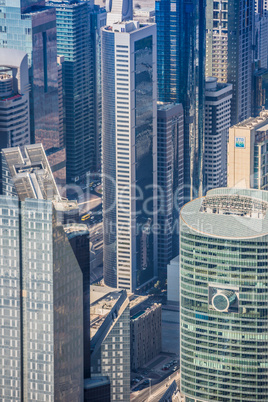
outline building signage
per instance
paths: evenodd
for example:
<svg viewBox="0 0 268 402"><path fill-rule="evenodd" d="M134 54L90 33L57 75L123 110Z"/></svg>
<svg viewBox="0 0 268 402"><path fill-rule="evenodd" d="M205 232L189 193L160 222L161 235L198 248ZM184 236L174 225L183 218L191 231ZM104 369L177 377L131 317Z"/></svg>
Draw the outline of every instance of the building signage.
<svg viewBox="0 0 268 402"><path fill-rule="evenodd" d="M245 137L235 137L235 147L238 148L245 148L245 139L246 141Z"/></svg>

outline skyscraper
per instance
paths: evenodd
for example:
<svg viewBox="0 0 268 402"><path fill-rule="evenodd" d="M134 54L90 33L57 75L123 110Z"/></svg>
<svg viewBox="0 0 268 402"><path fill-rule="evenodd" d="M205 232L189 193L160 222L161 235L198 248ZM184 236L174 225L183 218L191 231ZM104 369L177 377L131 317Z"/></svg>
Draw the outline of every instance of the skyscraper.
<svg viewBox="0 0 268 402"><path fill-rule="evenodd" d="M23 158L19 148L10 148L5 155L7 165L14 177L18 197L0 196L0 205L2 242L1 247L0 278L1 310L0 317L2 335L0 362L1 377L0 398L3 402L26 400L24 401L83 401L83 279L81 271L63 228L57 221L55 201L59 202L61 197L58 191L42 146L38 145L30 145L27 150L33 163L29 166Z"/></svg>
<svg viewBox="0 0 268 402"><path fill-rule="evenodd" d="M227 183L227 147L229 128L231 124L231 110L232 84L217 83L217 78L211 77L207 77L206 81L205 102L205 118L204 141L205 145L204 152L204 183L206 190L219 187L226 187Z"/></svg>
<svg viewBox="0 0 268 402"><path fill-rule="evenodd" d="M94 97L93 76L94 68L93 51L90 30L90 12L91 8L89 2L81 1L73 2L67 0L63 2L51 1L47 4L56 9L57 34L57 53L64 56L63 71L63 83L65 107L66 141L67 163L67 182L77 182L84 178L87 172L94 170L95 164L95 140Z"/></svg>
<svg viewBox="0 0 268 402"><path fill-rule="evenodd" d="M268 307L267 303L268 291L268 280L267 276L268 260L267 250L268 244L268 199L266 191L229 189L224 188L209 191L206 196L195 200L184 206L181 211L180 254L180 279L181 301L180 308L181 348L180 352L181 382L181 391L186 398L186 402L212 401L231 402L248 402L266 401L268 393L267 375L268 357L267 353L268 341L267 325Z"/></svg>
<svg viewBox="0 0 268 402"><path fill-rule="evenodd" d="M30 144L30 115L29 92L29 82L28 69L27 54L21 51L16 51L9 49L0 49L0 133L0 150L12 146L22 146ZM1 180L0 187L0 191L2 194L2 159L0 155L0 174Z"/></svg>
<svg viewBox="0 0 268 402"><path fill-rule="evenodd" d="M56 21L55 10L52 8L45 7L45 1L17 0L12 2L5 1L1 6L2 16L2 29L0 33L0 47L15 49L23 51L28 54L29 73L31 89L30 96L30 103L31 143L42 143L47 153L50 164L55 178L58 184L64 185L66 181L66 160L65 149L62 145L62 140L59 134L58 91L57 58L56 31Z"/></svg>
<svg viewBox="0 0 268 402"><path fill-rule="evenodd" d="M235 124L251 116L251 99L252 77L253 48L252 43L253 38L254 14L254 2L250 0L220 0L218 1L208 0L206 10L206 76L210 76L217 77L219 82L231 83L233 86L233 91L231 115L231 123Z"/></svg>
<svg viewBox="0 0 268 402"><path fill-rule="evenodd" d="M171 102L182 103L184 111L184 137L185 179L185 195L187 199L195 197L202 191L203 171L203 125L204 103L205 65L205 0L156 0L155 6L157 29L157 44L158 48L157 57L158 81L158 100L164 102Z"/></svg>
<svg viewBox="0 0 268 402"><path fill-rule="evenodd" d="M139 26L138 22L129 21L125 23L118 23L102 29L102 84L103 95L102 100L103 118L103 194L104 242L104 280L107 285L132 291L153 279L156 274L157 264L157 237L153 227L157 220L156 212L157 206L156 192L157 176L157 139L156 135L157 125L156 78L156 24Z"/></svg>
<svg viewBox="0 0 268 402"><path fill-rule="evenodd" d="M184 203L184 120L183 109L181 104L164 103L158 102L157 111L157 155L158 203L158 223L159 227L158 240L158 262L159 276L166 278L167 272L167 266L172 258L178 255L179 249L179 212Z"/></svg>

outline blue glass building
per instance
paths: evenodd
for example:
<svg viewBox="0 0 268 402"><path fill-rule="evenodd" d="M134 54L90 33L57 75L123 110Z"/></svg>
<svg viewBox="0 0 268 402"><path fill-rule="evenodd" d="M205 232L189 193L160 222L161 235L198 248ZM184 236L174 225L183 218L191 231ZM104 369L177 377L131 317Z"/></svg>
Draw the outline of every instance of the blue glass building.
<svg viewBox="0 0 268 402"><path fill-rule="evenodd" d="M63 145L64 141L59 134L58 91L57 50L56 37L56 19L55 10L52 8L45 7L45 1L17 0L10 2L5 0L3 5L1 5L1 21L2 29L0 33L0 47L22 50L28 54L30 85L31 85L30 100L31 143L42 143L48 156L51 167L58 184L64 185L66 180L66 160L65 149Z"/></svg>
<svg viewBox="0 0 268 402"><path fill-rule="evenodd" d="M204 102L205 62L205 0L156 0L155 6L157 29L157 39L158 53L157 57L158 79L158 100L164 102L171 102L182 103L184 109L185 125L184 151L185 163L184 177L185 183L185 195L187 199L196 197L202 190L203 172L203 124Z"/></svg>
<svg viewBox="0 0 268 402"><path fill-rule="evenodd" d="M81 181L87 172L94 170L95 162L95 140L94 97L93 78L94 80L94 62L90 28L90 15L91 7L88 2L74 2L68 1L60 3L51 1L47 4L56 8L57 34L57 48L58 54L64 56L63 71L63 86L66 130L67 175L67 182Z"/></svg>

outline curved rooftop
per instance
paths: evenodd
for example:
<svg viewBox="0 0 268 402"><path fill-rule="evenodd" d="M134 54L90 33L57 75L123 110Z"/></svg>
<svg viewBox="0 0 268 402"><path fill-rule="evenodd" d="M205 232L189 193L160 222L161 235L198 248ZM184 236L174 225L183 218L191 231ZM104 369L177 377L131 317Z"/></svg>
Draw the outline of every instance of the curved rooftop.
<svg viewBox="0 0 268 402"><path fill-rule="evenodd" d="M268 235L268 192L264 191L249 189L241 189L219 188L210 190L205 197L198 198L186 204L181 210L181 224L188 227L190 232L217 238L235 239L233 240L256 238ZM188 231L184 226L182 231Z"/></svg>
<svg viewBox="0 0 268 402"><path fill-rule="evenodd" d="M20 50L11 49L7 48L1 48L0 51L0 66L2 66L14 68L20 68L21 65L25 58L27 58L27 54L24 52Z"/></svg>

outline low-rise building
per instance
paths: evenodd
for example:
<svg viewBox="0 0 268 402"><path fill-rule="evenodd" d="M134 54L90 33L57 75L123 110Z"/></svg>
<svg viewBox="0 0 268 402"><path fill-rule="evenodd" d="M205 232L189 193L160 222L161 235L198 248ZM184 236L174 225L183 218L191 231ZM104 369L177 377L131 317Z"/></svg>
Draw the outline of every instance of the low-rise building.
<svg viewBox="0 0 268 402"><path fill-rule="evenodd" d="M135 298L130 305L130 313L131 319L130 323L131 359L131 369L134 370L144 365L155 357L161 352L162 342L162 309L161 304L152 303L149 298Z"/></svg>
<svg viewBox="0 0 268 402"><path fill-rule="evenodd" d="M126 290L110 292L91 304L90 312L91 322L90 328L91 334L91 372L92 376L107 376L110 378L111 400L116 402L123 401L128 401L130 398L130 324L129 301Z"/></svg>

